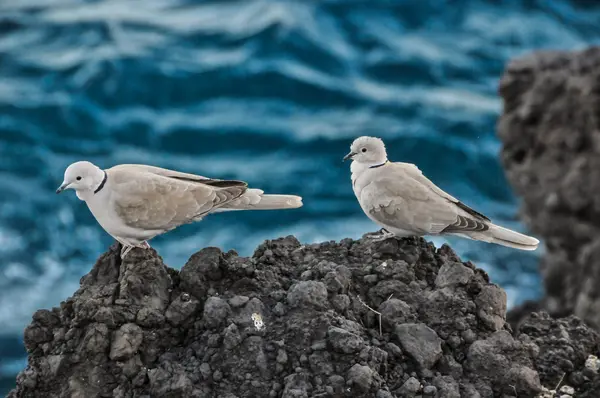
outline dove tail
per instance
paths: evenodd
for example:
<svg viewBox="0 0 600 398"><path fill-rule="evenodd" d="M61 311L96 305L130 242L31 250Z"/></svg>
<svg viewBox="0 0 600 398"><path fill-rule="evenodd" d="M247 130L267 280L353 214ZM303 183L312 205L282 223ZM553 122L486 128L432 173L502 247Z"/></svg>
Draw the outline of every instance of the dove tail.
<svg viewBox="0 0 600 398"><path fill-rule="evenodd" d="M240 198L228 203L217 211L254 210L264 210L287 209L292 209L302 207L303 205L301 197L293 195L265 195L263 191L259 189L248 189Z"/></svg>
<svg viewBox="0 0 600 398"><path fill-rule="evenodd" d="M293 195L280 195L270 194L268 195L262 195L259 202L255 204L250 204L242 208L244 209L251 210L263 210L286 209L291 209L298 208L303 206L302 199L301 197Z"/></svg>
<svg viewBox="0 0 600 398"><path fill-rule="evenodd" d="M489 229L487 231L479 232L464 232L459 235L472 239L500 245L517 249L530 251L532 250L536 250L539 244L539 240L535 238L514 231L488 222Z"/></svg>

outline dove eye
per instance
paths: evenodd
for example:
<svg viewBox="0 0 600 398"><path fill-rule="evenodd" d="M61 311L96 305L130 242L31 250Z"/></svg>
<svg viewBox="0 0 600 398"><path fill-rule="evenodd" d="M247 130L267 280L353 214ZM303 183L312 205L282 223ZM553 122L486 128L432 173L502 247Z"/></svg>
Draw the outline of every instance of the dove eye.
<svg viewBox="0 0 600 398"><path fill-rule="evenodd" d="M362 148L362 152L364 153L368 151L367 150L366 148Z"/></svg>
<svg viewBox="0 0 600 398"><path fill-rule="evenodd" d="M75 180L79 181L83 178L80 176L79 176L75 178L77 179Z"/></svg>

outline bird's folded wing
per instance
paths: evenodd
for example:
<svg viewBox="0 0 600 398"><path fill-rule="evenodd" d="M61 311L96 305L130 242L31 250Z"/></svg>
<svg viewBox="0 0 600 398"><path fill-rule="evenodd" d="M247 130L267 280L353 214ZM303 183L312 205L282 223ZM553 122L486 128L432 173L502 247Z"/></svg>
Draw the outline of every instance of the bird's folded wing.
<svg viewBox="0 0 600 398"><path fill-rule="evenodd" d="M139 169L114 168L108 171L112 192L110 202L116 213L125 224L131 227L147 230L156 230L167 231L183 224L197 220L211 211L220 207L241 196L246 190L246 185L219 188L199 183L184 181L147 172Z"/></svg>
<svg viewBox="0 0 600 398"><path fill-rule="evenodd" d="M490 219L484 215L471 208L438 187L431 181L423 175L422 171L415 165L410 163L395 162L390 165L391 167L387 169L393 171L391 172L399 173L403 172L412 178L416 180L440 196L455 204L469 215L481 221L490 221Z"/></svg>
<svg viewBox="0 0 600 398"><path fill-rule="evenodd" d="M371 217L383 225L388 227L411 231L422 234L438 234L450 225L456 223L458 219L456 206L435 193L418 181L409 177L401 178L391 178L380 178L370 183L363 188L360 194L360 201L363 208Z"/></svg>
<svg viewBox="0 0 600 398"><path fill-rule="evenodd" d="M246 182L235 180L224 180L214 179L203 176L171 170L154 166L137 164L122 164L111 168L110 170L118 171L119 170L147 172L158 175L184 181L200 183L217 187L240 186L247 186Z"/></svg>

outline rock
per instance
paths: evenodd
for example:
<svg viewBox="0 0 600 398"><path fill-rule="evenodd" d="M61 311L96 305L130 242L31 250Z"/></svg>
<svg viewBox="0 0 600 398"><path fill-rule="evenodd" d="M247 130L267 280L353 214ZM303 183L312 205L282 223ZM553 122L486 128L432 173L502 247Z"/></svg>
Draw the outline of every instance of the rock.
<svg viewBox="0 0 600 398"><path fill-rule="evenodd" d="M476 369L482 380L489 380L493 384L503 386L509 394L509 388L525 396L533 396L540 392L542 388L538 374L532 369L533 365L531 354L526 346L520 345L507 331L497 331L485 340L479 340L473 343L468 349L466 367L472 371Z"/></svg>
<svg viewBox="0 0 600 398"><path fill-rule="evenodd" d="M226 321L227 316L231 313L231 309L225 300L217 297L209 297L206 301L204 309L203 319L209 328L215 328L219 327L222 323Z"/></svg>
<svg viewBox="0 0 600 398"><path fill-rule="evenodd" d="M136 319L136 323L144 327L157 327L163 324L165 320L164 315L160 312L154 309L150 308L142 308L137 314Z"/></svg>
<svg viewBox="0 0 600 398"><path fill-rule="evenodd" d="M376 394L375 398L393 398L393 395L388 391L387 391L380 389Z"/></svg>
<svg viewBox="0 0 600 398"><path fill-rule="evenodd" d="M534 314L523 320L518 331L518 340L527 341L529 345L535 348L536 360L536 369L539 375L542 385L553 388L561 382L572 380L578 373L585 374L588 365L594 362L593 358L588 353L597 351L600 346L600 334L589 328L579 319L573 316L564 319L554 320L546 313ZM581 382L577 392L577 396L600 394L600 385L596 387L592 384L585 384ZM600 380L600 375L592 371L588 380Z"/></svg>
<svg viewBox="0 0 600 398"><path fill-rule="evenodd" d="M595 259L600 255L600 225L597 221L600 214L600 152L598 106L600 99L600 83L597 72L600 67L600 47L592 47L583 51L570 52L554 51L542 51L516 59L509 64L501 80L499 91L504 101L503 112L498 124L498 135L503 144L502 159L508 179L517 193L523 197L522 212L535 234L546 242L546 249L540 267L544 281L545 296L539 303L530 303L512 312L511 318L514 325L533 311L544 310L555 316L575 314L600 331L600 296L597 291L600 284L600 270Z"/></svg>
<svg viewBox="0 0 600 398"><path fill-rule="evenodd" d="M197 299L193 297L191 297L186 293L182 293L179 297L172 302L168 308L165 314L166 319L172 324L176 326L179 325L189 318L196 310L198 307L199 303Z"/></svg>
<svg viewBox="0 0 600 398"><path fill-rule="evenodd" d="M495 331L500 329L504 326L506 317L506 305L507 297L505 292L495 285L487 285L482 288L475 301L477 305L479 318L491 329Z"/></svg>
<svg viewBox="0 0 600 398"><path fill-rule="evenodd" d="M403 397L414 397L421 389L421 383L414 377L410 377L401 387L397 392L397 394Z"/></svg>
<svg viewBox="0 0 600 398"><path fill-rule="evenodd" d="M505 376L506 380L509 382L509 386L504 388L505 392L509 393L516 390L519 395L526 396L535 396L543 390L538 373L529 367L521 366L512 366Z"/></svg>
<svg viewBox="0 0 600 398"><path fill-rule="evenodd" d="M467 283L471 278L474 274L474 271L460 263L456 262L448 262L441 267L437 277L435 283L438 288L442 288L450 286L459 285L463 285Z"/></svg>
<svg viewBox="0 0 600 398"><path fill-rule="evenodd" d="M373 381L374 373L368 366L364 366L359 364L356 364L348 371L347 378L352 384L354 386L358 387L361 391L365 392L370 390L371 385Z"/></svg>
<svg viewBox="0 0 600 398"><path fill-rule="evenodd" d="M598 355L598 335L574 317L558 321L540 313L523 322L515 339L502 322L502 293L490 285L485 273L460 260L447 245L439 249L419 238L393 239L383 242L345 240L300 246L295 238L291 237L261 243L251 259L211 248L195 253L180 272L166 267L154 250L133 249L122 264L119 256L120 246L114 245L82 279L81 288L57 308L36 312L24 336L29 356L28 367L18 375L16 389L9 393L9 398L34 397L222 397L226 398L350 396L360 398L403 396L452 397L459 393L466 397L515 396L534 396L540 385L555 387L562 373L577 397L598 398L600 375L584 365L591 355ZM457 266L473 271L467 282L465 277L451 276ZM384 326L380 335L378 315L365 306L381 310ZM369 280L365 275L377 275L376 285ZM257 318L263 326L256 328Z"/></svg>
<svg viewBox="0 0 600 398"><path fill-rule="evenodd" d="M324 283L313 281L303 281L293 285L287 296L287 302L292 307L296 307L313 306L317 308L326 308L328 303L327 298L327 289Z"/></svg>
<svg viewBox="0 0 600 398"><path fill-rule="evenodd" d="M392 330L398 324L404 323L412 319L410 306L402 300L392 298L384 302L379 306L378 310L381 314L382 318L382 322L388 329Z"/></svg>
<svg viewBox="0 0 600 398"><path fill-rule="evenodd" d="M335 310L341 313L343 313L346 311L350 304L350 299L347 295L343 294L339 294L341 295L335 295L332 299L332 303Z"/></svg>
<svg viewBox="0 0 600 398"><path fill-rule="evenodd" d="M241 307L246 304L249 300L250 299L246 296L234 296L228 300L229 305L233 308L236 308Z"/></svg>
<svg viewBox="0 0 600 398"><path fill-rule="evenodd" d="M395 334L401 345L404 352L405 352L414 359L421 369L430 369L442 356L441 340L438 336L435 331L423 324L402 324L395 327Z"/></svg>
<svg viewBox="0 0 600 398"><path fill-rule="evenodd" d="M354 334L343 329L336 327L331 327L328 331L328 335L329 341L333 349L337 352L348 354L354 353L361 350L364 346L363 341L361 337Z"/></svg>
<svg viewBox="0 0 600 398"><path fill-rule="evenodd" d="M225 330L223 341L223 347L227 350L231 350L236 347L242 342L242 338L239 331L238 326L232 323Z"/></svg>
<svg viewBox="0 0 600 398"><path fill-rule="evenodd" d="M598 357L594 355L590 355L586 360L585 365L586 368L596 373L600 371L600 361Z"/></svg>
<svg viewBox="0 0 600 398"><path fill-rule="evenodd" d="M461 398L461 395L459 385L452 377L446 376L439 376L434 378L433 383L437 391L441 397L448 398Z"/></svg>
<svg viewBox="0 0 600 398"><path fill-rule="evenodd" d="M124 325L116 332L111 345L110 355L110 359L115 360L121 360L128 359L138 351L143 339L142 329L138 325L129 323Z"/></svg>
<svg viewBox="0 0 600 398"><path fill-rule="evenodd" d="M560 389L559 391L563 394L565 394L569 396L573 396L575 393L575 389L572 387L567 385L563 385Z"/></svg>

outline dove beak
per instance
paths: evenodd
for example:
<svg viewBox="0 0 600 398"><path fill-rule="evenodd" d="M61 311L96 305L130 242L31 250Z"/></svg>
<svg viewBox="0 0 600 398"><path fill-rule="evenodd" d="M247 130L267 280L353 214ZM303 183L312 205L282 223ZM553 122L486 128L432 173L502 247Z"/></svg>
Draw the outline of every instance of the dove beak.
<svg viewBox="0 0 600 398"><path fill-rule="evenodd" d="M56 190L56 193L59 194L66 189L67 189L70 184L70 183L63 182L60 187Z"/></svg>
<svg viewBox="0 0 600 398"><path fill-rule="evenodd" d="M343 161L346 161L351 159L357 154L353 152L351 152L347 154L343 159Z"/></svg>

